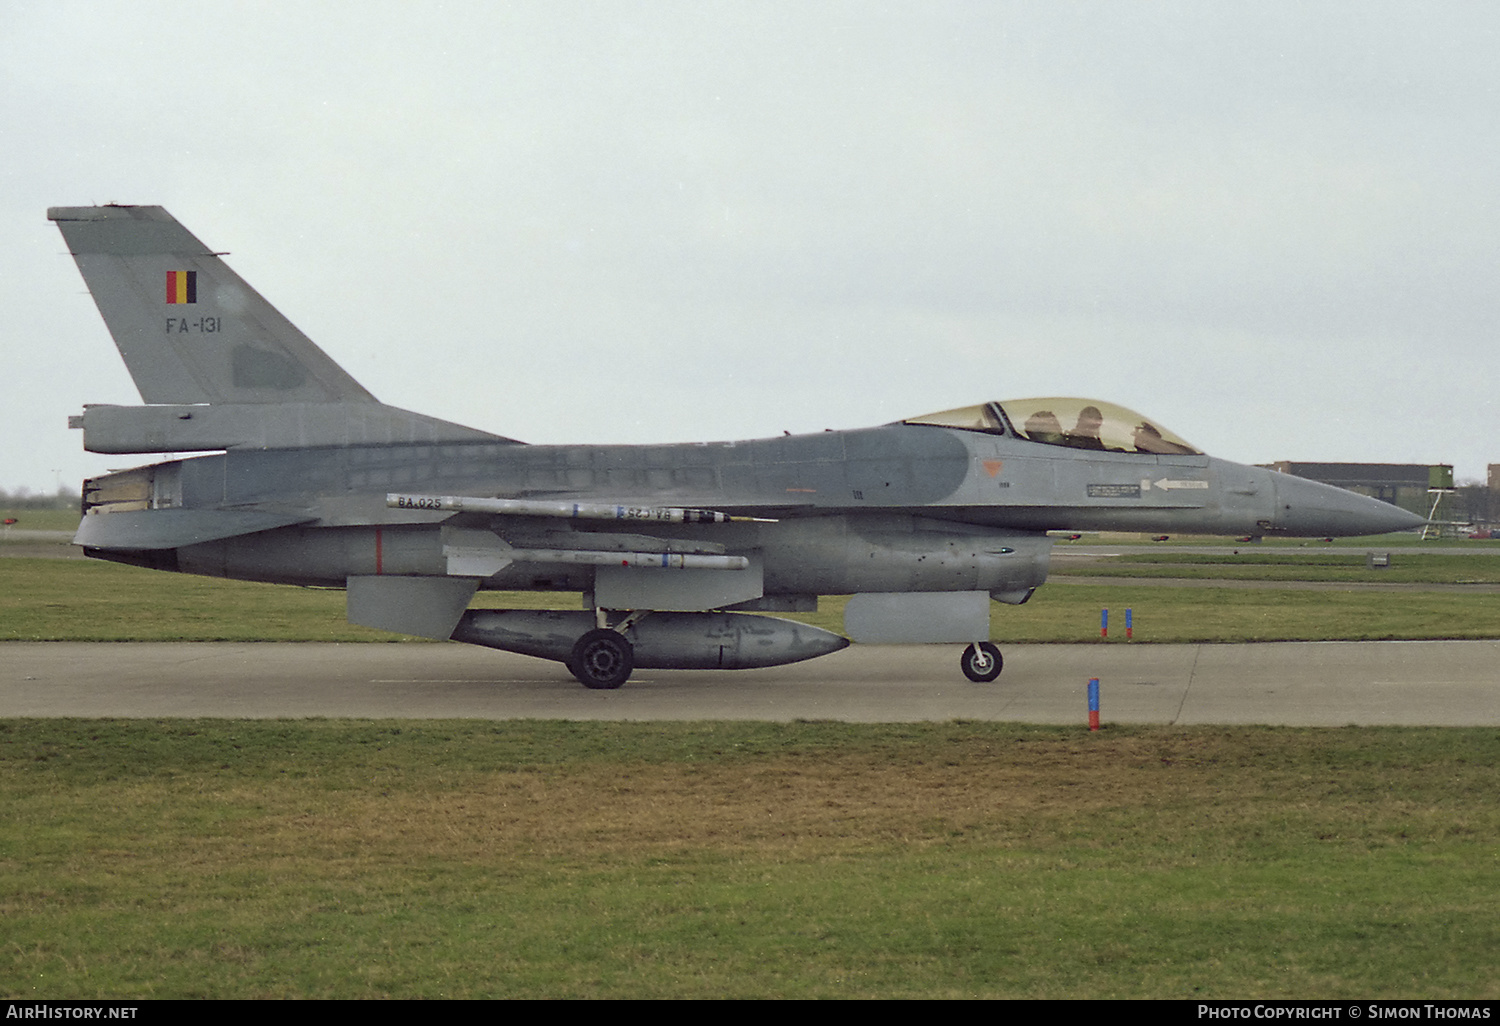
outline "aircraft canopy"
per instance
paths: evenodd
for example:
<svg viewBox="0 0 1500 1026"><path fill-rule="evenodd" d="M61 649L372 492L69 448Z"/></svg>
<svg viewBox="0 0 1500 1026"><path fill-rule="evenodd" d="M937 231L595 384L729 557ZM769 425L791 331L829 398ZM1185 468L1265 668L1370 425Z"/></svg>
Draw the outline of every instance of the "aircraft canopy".
<svg viewBox="0 0 1500 1026"><path fill-rule="evenodd" d="M1082 398L1044 397L986 403L907 419L902 424L927 425L1004 434L1045 444L1104 451L1161 454L1201 454L1201 451L1165 427L1117 404Z"/></svg>

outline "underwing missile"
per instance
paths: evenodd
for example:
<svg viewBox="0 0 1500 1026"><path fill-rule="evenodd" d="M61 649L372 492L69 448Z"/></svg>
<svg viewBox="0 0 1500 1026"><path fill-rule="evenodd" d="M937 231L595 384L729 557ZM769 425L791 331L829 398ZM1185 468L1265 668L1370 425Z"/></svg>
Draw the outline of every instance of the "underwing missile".
<svg viewBox="0 0 1500 1026"><path fill-rule="evenodd" d="M386 506L394 508L584 519L638 521L665 523L717 523L740 522L775 523L771 519L733 515L713 510L672 507L653 507L555 501L489 498L483 497L419 495L393 493L386 495Z"/></svg>

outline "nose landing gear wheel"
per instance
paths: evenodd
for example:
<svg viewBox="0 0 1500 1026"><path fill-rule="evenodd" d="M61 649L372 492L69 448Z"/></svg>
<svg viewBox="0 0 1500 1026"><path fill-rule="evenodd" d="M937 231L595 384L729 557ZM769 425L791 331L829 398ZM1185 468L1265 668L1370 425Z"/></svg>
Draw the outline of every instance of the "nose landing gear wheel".
<svg viewBox="0 0 1500 1026"><path fill-rule="evenodd" d="M583 635L573 648L566 667L585 686L591 689L617 689L628 679L633 670L633 650L631 645L619 632L609 629L595 629Z"/></svg>
<svg viewBox="0 0 1500 1026"><path fill-rule="evenodd" d="M968 679L975 682L989 682L995 680L1000 674L1003 668L1003 660L999 649L989 641L968 645L961 658L961 668Z"/></svg>

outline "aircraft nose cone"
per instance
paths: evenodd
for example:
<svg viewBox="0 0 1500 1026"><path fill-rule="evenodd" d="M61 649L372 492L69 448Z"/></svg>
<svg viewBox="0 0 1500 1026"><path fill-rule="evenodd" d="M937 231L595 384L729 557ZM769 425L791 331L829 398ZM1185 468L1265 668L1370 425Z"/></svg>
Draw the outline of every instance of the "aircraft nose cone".
<svg viewBox="0 0 1500 1026"><path fill-rule="evenodd" d="M1300 536L1354 536L1406 530L1421 526L1426 522L1424 518L1394 505L1330 485L1278 473L1275 477L1277 504L1274 524L1277 531Z"/></svg>

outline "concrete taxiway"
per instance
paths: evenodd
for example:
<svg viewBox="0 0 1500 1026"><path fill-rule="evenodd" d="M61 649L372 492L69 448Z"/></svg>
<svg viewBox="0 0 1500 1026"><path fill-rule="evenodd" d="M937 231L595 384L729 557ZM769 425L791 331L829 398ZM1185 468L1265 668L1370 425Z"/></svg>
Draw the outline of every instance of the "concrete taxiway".
<svg viewBox="0 0 1500 1026"><path fill-rule="evenodd" d="M856 646L826 658L786 667L733 672L641 671L618 691L588 691L555 663L455 644L173 643L11 643L0 645L0 717L447 718L615 720L768 720L821 719L854 722L901 722L966 719L1058 724L1085 724L1087 678L1100 677L1104 723L1335 725L1500 725L1500 640L1174 645L1112 643L1004 646L1006 670L994 684L971 684L958 673L958 647Z"/></svg>

